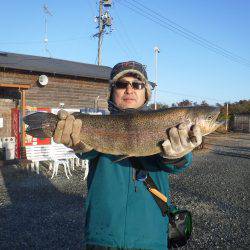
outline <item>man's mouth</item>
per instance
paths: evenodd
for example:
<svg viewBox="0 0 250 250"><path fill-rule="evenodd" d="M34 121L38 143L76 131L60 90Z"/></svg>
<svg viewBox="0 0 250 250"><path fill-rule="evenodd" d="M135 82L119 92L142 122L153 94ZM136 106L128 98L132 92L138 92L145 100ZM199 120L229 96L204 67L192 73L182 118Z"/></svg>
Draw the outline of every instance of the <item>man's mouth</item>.
<svg viewBox="0 0 250 250"><path fill-rule="evenodd" d="M126 102L135 101L135 99L133 98L124 98L123 100Z"/></svg>

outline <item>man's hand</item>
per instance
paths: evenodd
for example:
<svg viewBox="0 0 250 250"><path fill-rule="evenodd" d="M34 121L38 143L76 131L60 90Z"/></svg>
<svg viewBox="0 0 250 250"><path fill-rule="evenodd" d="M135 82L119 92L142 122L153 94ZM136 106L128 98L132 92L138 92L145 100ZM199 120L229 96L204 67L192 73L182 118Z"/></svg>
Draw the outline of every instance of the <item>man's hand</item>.
<svg viewBox="0 0 250 250"><path fill-rule="evenodd" d="M73 115L70 115L67 111L63 110L61 110L57 113L59 120L53 138L56 143L61 143L68 147L72 148L76 151L87 152L93 149L88 146L86 145L81 141L80 140L80 133L82 125L82 121L79 119L75 119Z"/></svg>
<svg viewBox="0 0 250 250"><path fill-rule="evenodd" d="M164 158L173 159L177 159L182 157L193 150L196 147L200 145L202 141L202 137L200 129L198 125L195 125L189 130L185 123L183 123L178 126L178 128L174 127L169 130L169 139L165 140L162 145L162 155Z"/></svg>

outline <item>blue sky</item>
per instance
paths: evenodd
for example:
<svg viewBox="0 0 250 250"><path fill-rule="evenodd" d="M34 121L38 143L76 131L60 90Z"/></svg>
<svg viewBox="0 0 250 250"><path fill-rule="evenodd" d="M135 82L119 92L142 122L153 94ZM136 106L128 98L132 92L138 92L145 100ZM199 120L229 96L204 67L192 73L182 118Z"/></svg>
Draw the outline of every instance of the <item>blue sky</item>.
<svg viewBox="0 0 250 250"><path fill-rule="evenodd" d="M162 0L147 1L143 0L113 0L114 6L109 10L113 18L113 33L104 37L102 59L103 65L112 66L120 61L135 60L147 65L148 76L151 81L155 80L154 65L154 47L158 46L160 50L158 57L158 101L169 104L187 99L198 102L205 100L211 104L237 101L241 99L250 99L250 1L246 0L202 0L172 0L168 1ZM97 40L91 36L97 32L93 17L97 15L98 1L92 0L81 0L67 1L51 0L43 1L37 0L13 1L2 1L0 20L1 24L0 43L0 50L10 52L43 56L50 56L45 52L43 43L44 35L44 16L42 7L45 3L54 16L48 17L48 47L53 57L62 59L95 64L97 56ZM215 53L208 49L201 46L166 28L168 20L175 23L225 50L235 54L234 59L230 60L221 55L221 50ZM136 3L141 3L151 10L149 16L144 8L143 16L134 10L140 11L142 7ZM247 59L248 63L235 63L235 56ZM146 15L158 23L143 17ZM159 14L155 18L154 11ZM160 19L161 16L168 19Z"/></svg>

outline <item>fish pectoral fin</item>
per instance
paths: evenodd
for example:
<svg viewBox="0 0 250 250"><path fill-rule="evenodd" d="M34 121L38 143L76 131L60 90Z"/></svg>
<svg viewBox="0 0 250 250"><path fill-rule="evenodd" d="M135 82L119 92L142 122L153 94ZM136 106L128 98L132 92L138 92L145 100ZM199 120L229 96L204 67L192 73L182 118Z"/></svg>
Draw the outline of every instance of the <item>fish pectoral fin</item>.
<svg viewBox="0 0 250 250"><path fill-rule="evenodd" d="M116 163L125 159L131 156L127 155L120 155L118 159L114 160L113 163Z"/></svg>

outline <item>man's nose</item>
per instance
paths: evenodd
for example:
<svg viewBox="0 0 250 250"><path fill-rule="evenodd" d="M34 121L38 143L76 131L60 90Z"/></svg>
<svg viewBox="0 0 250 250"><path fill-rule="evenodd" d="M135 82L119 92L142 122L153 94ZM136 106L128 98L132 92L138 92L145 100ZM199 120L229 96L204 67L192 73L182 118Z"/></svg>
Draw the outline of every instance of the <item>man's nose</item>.
<svg viewBox="0 0 250 250"><path fill-rule="evenodd" d="M130 83L128 83L126 89L126 93L132 93L134 90Z"/></svg>

